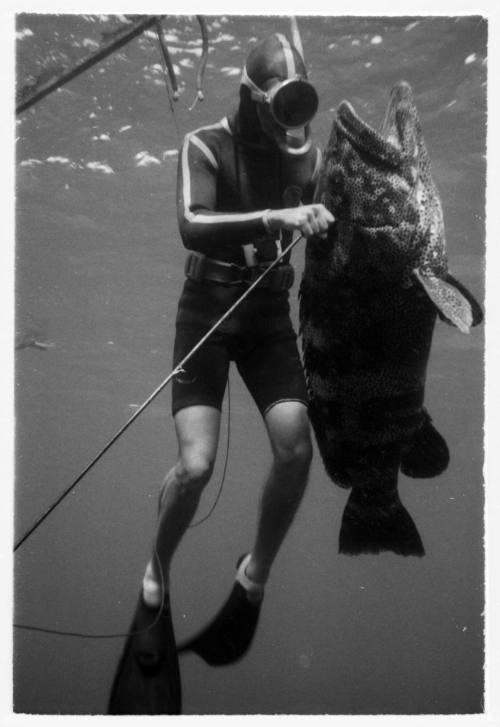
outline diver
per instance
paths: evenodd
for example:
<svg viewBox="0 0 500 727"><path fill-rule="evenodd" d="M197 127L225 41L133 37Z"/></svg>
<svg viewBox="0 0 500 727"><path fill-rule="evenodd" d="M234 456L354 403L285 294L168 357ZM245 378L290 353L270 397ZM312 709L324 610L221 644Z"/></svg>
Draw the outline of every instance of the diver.
<svg viewBox="0 0 500 727"><path fill-rule="evenodd" d="M302 57L282 34L273 34L251 49L242 74L239 105L235 113L186 135L179 157L177 201L179 231L187 251L186 279L177 309L174 366L179 363L246 288L289 244L295 230L307 237L325 234L334 217L322 204L311 204L321 159L320 150L312 144L309 125L318 108L318 96L307 75ZM233 591L213 621L185 645L211 664L228 664L244 656L253 638L270 569L297 510L306 486L312 453L304 375L289 312L288 292L294 281L289 253L187 363L173 382L172 409L178 443L178 460L165 477L160 494L158 523L152 556L143 577L143 599L153 617L162 602L168 602L168 573L172 556L196 512L201 493L212 473L218 441L222 405L230 361L234 361L263 418L274 458L261 497L256 534L252 549L237 562ZM163 600L162 583L167 592Z"/></svg>

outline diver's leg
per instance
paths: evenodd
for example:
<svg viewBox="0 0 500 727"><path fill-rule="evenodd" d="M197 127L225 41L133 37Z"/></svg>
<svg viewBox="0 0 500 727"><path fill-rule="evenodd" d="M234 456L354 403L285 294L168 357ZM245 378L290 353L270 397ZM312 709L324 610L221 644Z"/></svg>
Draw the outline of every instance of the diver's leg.
<svg viewBox="0 0 500 727"><path fill-rule="evenodd" d="M147 567L143 583L144 600L151 606L158 606L161 602L161 583L168 589L168 576L172 556L194 515L203 489L209 480L212 473L217 447L220 423L220 410L211 406L189 406L178 411L175 416L175 425L179 450L177 463L167 474L162 486L159 503L159 513L157 531L153 549L153 556Z"/></svg>
<svg viewBox="0 0 500 727"><path fill-rule="evenodd" d="M271 407L264 416L273 454L273 463L262 493L258 518L256 539L245 572L247 577L255 583L262 584L266 582L272 564L293 520L306 486L312 455L312 449L309 424L306 406L300 401L282 401Z"/></svg>
<svg viewBox="0 0 500 727"><path fill-rule="evenodd" d="M222 665L237 661L246 653L252 642L258 622L265 582L274 559L293 519L305 488L311 457L311 446L306 406L298 401L282 401L274 406L264 415L274 455L273 464L262 494L255 545L251 553L238 562L236 580L228 598L211 623L195 636L179 647L179 651L193 650L211 665Z"/></svg>
<svg viewBox="0 0 500 727"><path fill-rule="evenodd" d="M118 701L129 710L128 690L137 688L137 667L141 670L141 689L144 699L149 700L146 713L163 713L169 706L164 703L172 699L172 709L180 708L180 688L175 637L172 624L168 586L168 576L171 559L196 510L202 490L209 479L213 468L219 434L220 412L216 407L204 405L193 405L179 409L175 416L175 425L178 441L178 461L165 478L160 495L158 525L153 547L153 555L146 568L139 601L131 628L131 633L126 643L117 679L122 688L120 692L113 691L113 695L120 694ZM113 698L113 709L119 709L121 705Z"/></svg>

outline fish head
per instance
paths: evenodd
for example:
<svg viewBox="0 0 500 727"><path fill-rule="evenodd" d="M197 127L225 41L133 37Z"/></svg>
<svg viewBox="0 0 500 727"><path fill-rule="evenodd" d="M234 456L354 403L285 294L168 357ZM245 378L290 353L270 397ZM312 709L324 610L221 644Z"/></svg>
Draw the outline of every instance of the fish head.
<svg viewBox="0 0 500 727"><path fill-rule="evenodd" d="M415 233L417 259L414 265L425 273L444 274L447 269L443 213L439 194L432 178L430 159L424 140L418 113L411 88L408 83L401 81L392 88L385 118L381 126L380 135L390 144L399 150L401 171L410 182L410 192L407 205L416 216L417 222Z"/></svg>
<svg viewBox="0 0 500 727"><path fill-rule="evenodd" d="M325 155L325 159L319 181L317 199L325 204L337 219L347 221L363 232L363 238L374 241L373 251L382 249L388 264L408 270L415 268L428 269L439 272L446 267L443 218L440 199L432 179L428 154L423 138L419 117L410 85L401 81L392 89L384 120L378 131L360 118L350 103L345 100L340 104Z"/></svg>

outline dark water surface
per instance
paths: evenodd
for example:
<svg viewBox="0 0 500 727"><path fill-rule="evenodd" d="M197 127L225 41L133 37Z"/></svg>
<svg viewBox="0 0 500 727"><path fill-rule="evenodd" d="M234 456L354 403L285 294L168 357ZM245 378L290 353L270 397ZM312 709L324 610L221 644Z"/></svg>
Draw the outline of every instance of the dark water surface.
<svg viewBox="0 0 500 727"><path fill-rule="evenodd" d="M170 371L176 301L182 286L184 253L177 230L175 207L176 150L185 132L219 119L236 100L240 72L249 41L274 31L289 31L285 18L209 18L211 47L205 83L205 101L187 111L194 98L199 31L194 18L172 17L165 23L185 92L171 114L154 37L141 37L18 117L17 186L16 328L20 341L38 340L48 348L28 346L16 350L17 406L16 530L18 537L70 482ZM181 661L185 714L421 714L463 714L483 711L483 330L476 328L469 337L438 322L429 367L426 405L451 449L451 465L441 477L424 482L401 478L401 496L418 525L428 554L421 560L391 555L348 557L336 553L340 519L347 493L329 483L316 453L306 497L272 572L254 647L240 664L215 670L191 654ZM486 24L479 18L315 18L300 18L303 48L322 102L313 132L325 144L336 106L346 97L369 123L381 123L392 84L402 78L412 84L444 209L451 271L483 300L485 215ZM16 621L89 633L127 630L154 529L158 486L177 453L167 391L163 393L16 554ZM187 534L173 565L172 589L175 629L182 640L218 609L231 586L236 558L252 544L260 486L271 458L260 417L234 371L231 377L231 429L228 471L222 497L210 520ZM15 632L15 711L48 714L103 714L122 640L90 641L19 631ZM114 18L24 15L18 18L18 77L23 83L41 70L38 61L65 52L78 58L93 50L101 32L118 25ZM219 487L225 449L224 423L217 470L199 509L206 513ZM293 256L299 279L304 251L299 247ZM293 316L297 320L297 286L292 293Z"/></svg>

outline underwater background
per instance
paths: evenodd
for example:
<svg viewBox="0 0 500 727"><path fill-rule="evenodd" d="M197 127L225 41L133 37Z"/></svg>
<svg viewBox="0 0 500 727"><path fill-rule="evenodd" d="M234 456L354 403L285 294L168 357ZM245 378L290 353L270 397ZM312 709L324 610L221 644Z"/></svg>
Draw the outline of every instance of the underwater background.
<svg viewBox="0 0 500 727"><path fill-rule="evenodd" d="M171 110L156 37L150 30L17 117L16 134L16 442L15 527L19 538L170 372L176 305L183 281L184 252L177 229L175 202L177 150L186 132L219 119L236 104L242 63L252 42L274 31L289 33L287 17L208 17L210 50L204 84L205 99L189 110L196 96L195 76L202 41L195 17L167 16L162 24L183 93ZM451 450L450 466L442 476L428 481L400 478L400 496L417 524L427 552L423 559L387 555L351 557L337 554L340 519L348 493L329 482L316 450L307 493L271 575L254 646L244 660L230 667L213 669L192 654L181 657L184 714L461 714L482 712L484 644L483 461L483 326L466 336L438 321L428 370L426 406ZM373 126L382 122L391 85L403 78L412 85L444 212L450 271L482 301L484 294L485 223L487 23L479 17L331 17L299 17L304 54L321 103L312 131L320 146L326 144L337 105L345 98ZM96 633L125 632L129 625L155 527L158 487L176 457L169 389L156 399L70 495L15 554L15 619L17 623ZM236 560L253 542L260 487L272 457L260 416L235 371L230 376L230 416L226 397L217 467L195 520L208 512L219 491L227 446L228 466L220 500L210 519L188 532L173 562L171 589L174 624L179 641L196 630L216 612L231 588ZM14 649L14 710L40 714L104 714L123 639L88 640L16 630ZM17 82L22 87L53 68L85 57L124 21L119 16L20 15L16 18ZM299 244L293 257L298 279L291 294L293 321L297 323L297 292L304 252Z"/></svg>

